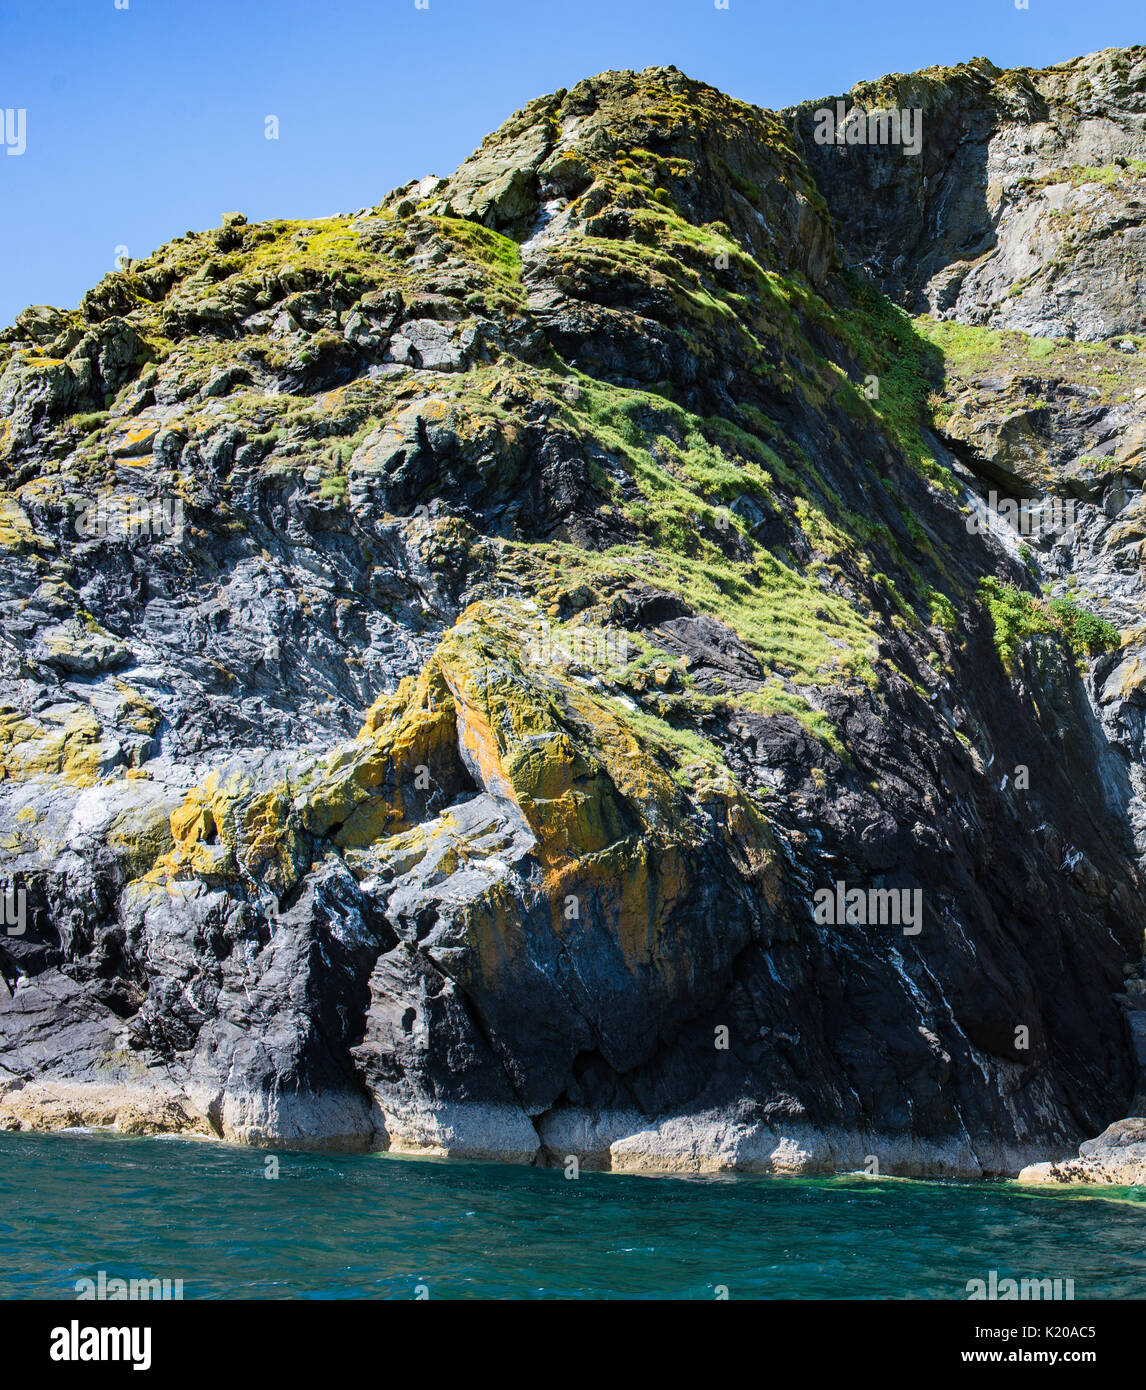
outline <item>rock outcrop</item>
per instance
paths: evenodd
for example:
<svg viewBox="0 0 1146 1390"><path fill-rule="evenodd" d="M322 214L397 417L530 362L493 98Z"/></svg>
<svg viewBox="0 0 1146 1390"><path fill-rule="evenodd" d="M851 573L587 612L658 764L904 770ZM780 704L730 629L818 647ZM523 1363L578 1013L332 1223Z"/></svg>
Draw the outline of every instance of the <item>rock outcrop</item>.
<svg viewBox="0 0 1146 1390"><path fill-rule="evenodd" d="M1107 1128L1099 1137L1081 1144L1077 1158L1029 1165L1020 1172L1018 1181L1033 1184L1093 1184L1127 1186L1146 1185L1146 1120L1139 1118L1120 1120Z"/></svg>
<svg viewBox="0 0 1146 1390"><path fill-rule="evenodd" d="M0 1125L188 1133L265 1146L398 1150L633 1169L815 1171L860 1167L933 1176L1007 1173L1064 1154L1132 1108L1141 1081L1146 828L1140 503L1146 474L1141 212L1146 182L1146 52L1135 48L1036 73L1003 73L983 61L858 87L851 101L922 108L923 150L816 145L813 103L778 115L733 100L671 69L606 74L527 105L449 178L427 177L346 218L250 225L237 213L105 278L74 311L30 308L0 335L0 869L10 885L0 943ZM1027 538L997 519L990 492L1076 508L1068 525Z"/></svg>
<svg viewBox="0 0 1146 1390"><path fill-rule="evenodd" d="M827 201L848 260L869 268L881 287L912 310L964 323L1091 342L1146 330L1146 197L1146 49L1105 50L1043 71L998 68L985 59L860 84L846 97L809 102L784 113ZM924 135L917 156L891 160L882 145L816 142L815 112L840 100L857 112L919 111Z"/></svg>

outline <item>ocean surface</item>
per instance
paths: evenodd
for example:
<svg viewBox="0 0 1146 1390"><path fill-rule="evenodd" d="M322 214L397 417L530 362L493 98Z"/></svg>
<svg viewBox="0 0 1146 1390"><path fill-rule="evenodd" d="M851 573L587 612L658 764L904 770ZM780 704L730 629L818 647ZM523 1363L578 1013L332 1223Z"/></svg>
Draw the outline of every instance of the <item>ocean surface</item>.
<svg viewBox="0 0 1146 1390"><path fill-rule="evenodd" d="M572 1181L560 1170L391 1157L278 1154L278 1178L267 1178L267 1153L193 1141L116 1138L100 1134L0 1135L0 1297L75 1299L77 1281L86 1277L183 1279L184 1298L617 1298L764 1299L773 1298L966 1299L968 1279L1073 1277L1075 1298L1146 1298L1146 1189L1030 1191L1012 1183L964 1184L864 1178L642 1177L587 1173Z"/></svg>

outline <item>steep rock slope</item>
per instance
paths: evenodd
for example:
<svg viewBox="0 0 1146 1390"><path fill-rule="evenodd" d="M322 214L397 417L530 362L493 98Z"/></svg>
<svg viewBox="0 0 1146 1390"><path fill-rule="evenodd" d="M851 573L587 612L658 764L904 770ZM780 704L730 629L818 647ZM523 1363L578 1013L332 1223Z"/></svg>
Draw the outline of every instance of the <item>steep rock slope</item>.
<svg viewBox="0 0 1146 1390"><path fill-rule="evenodd" d="M250 226L237 214L107 278L72 312L31 308L0 339L0 855L23 905L22 929L0 937L0 1119L12 1126L102 1123L304 1147L387 1148L629 1167L827 1169L877 1156L884 1171L979 1174L1066 1152L1128 1110L1139 1078L1132 1020L1146 923L1135 690L1116 629L1136 626L1136 584L1110 591L1105 470L1074 548L1055 547L1051 577L1087 571L1093 605L1041 599L1029 557L999 527L970 527L1014 424L982 378L958 375L952 333L989 333L971 301L944 290L946 323L909 319L879 287L914 303L958 251L939 218L927 280L884 267L902 219L879 179L824 163L799 122L739 103L670 69L605 74L525 107L448 179L426 178L347 218ZM921 77L954 130L1018 139L998 89L1074 91L1069 78L997 74L978 65ZM815 920L813 895L838 883L923 908L914 924ZM1103 101L1138 158L1144 65L1119 54ZM1133 329L1103 278L1080 274L1072 336ZM1047 381L1040 496L1090 473L1053 452L1055 401L1078 402L1067 377ZM1075 423L1117 441L1120 479L1133 478L1132 407L1112 398ZM1093 346L1116 374L1133 354Z"/></svg>
<svg viewBox="0 0 1146 1390"><path fill-rule="evenodd" d="M998 69L986 59L858 85L847 97L808 102L783 113L830 206L848 261L868 268L881 286L909 309L978 325L1091 341L1145 330L1146 291L1146 48L1099 52L1043 71ZM891 159L880 145L817 143L815 113L839 100L858 114L907 109L920 112L923 137L918 156Z"/></svg>

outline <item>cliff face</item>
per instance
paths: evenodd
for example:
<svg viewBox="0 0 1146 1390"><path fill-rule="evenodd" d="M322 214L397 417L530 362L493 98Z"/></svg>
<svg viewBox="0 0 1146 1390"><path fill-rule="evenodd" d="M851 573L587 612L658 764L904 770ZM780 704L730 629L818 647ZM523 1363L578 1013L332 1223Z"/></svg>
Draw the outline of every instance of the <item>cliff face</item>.
<svg viewBox="0 0 1146 1390"><path fill-rule="evenodd" d="M783 114L830 208L847 261L867 268L881 287L911 311L973 325L1086 341L1144 332L1146 290L1146 50L1107 50L1045 71L1000 70L986 60L859 84L845 100L861 111L919 110L924 133L919 156L888 160L886 147L816 143L814 113L838 99L808 102Z"/></svg>
<svg viewBox="0 0 1146 1390"><path fill-rule="evenodd" d="M1039 73L1001 73L983 61L857 88L847 104L921 108L922 152L816 144L813 104L773 115L667 70L604 74L520 111L449 179L426 178L349 217L251 226L236 214L106 278L73 313L34 307L0 337L0 868L14 885L0 946L0 1124L199 1132L251 1144L398 1149L639 1167L833 1168L876 1156L887 1172L994 1173L1066 1151L1128 1111L1134 1096L1146 902L1140 543L1146 400L1141 288L1146 157L1146 52L1130 49ZM1074 507L1069 527L1024 540L986 514L989 491ZM833 921L847 889L861 890L875 920Z"/></svg>

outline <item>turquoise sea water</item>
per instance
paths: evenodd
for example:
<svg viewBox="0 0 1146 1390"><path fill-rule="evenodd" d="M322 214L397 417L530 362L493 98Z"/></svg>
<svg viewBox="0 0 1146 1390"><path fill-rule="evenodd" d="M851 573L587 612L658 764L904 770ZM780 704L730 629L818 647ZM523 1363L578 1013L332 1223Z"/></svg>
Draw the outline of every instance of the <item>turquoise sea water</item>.
<svg viewBox="0 0 1146 1390"><path fill-rule="evenodd" d="M279 1178L265 1178L267 1154L206 1143L79 1134L0 1136L0 1297L73 1298L82 1277L184 1279L184 1298L415 1298L420 1284L431 1298L714 1298L722 1284L731 1298L964 1298L971 1278L1072 1277L1077 1299L1146 1297L1146 1189L1032 1193L1013 1184L947 1184L861 1178L788 1179L746 1177L660 1178L587 1173L568 1181L561 1170L371 1156L279 1155Z"/></svg>

